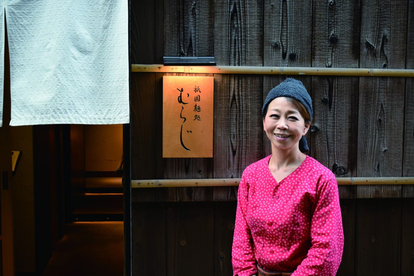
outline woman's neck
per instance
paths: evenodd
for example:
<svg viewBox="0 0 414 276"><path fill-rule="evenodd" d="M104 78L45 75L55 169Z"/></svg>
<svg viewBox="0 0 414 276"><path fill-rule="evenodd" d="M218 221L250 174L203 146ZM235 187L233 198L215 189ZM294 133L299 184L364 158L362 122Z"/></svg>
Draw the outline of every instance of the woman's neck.
<svg viewBox="0 0 414 276"><path fill-rule="evenodd" d="M269 167L272 171L276 171L283 170L289 168L296 168L305 160L306 156L306 155L302 153L299 149L295 150L286 150L274 149L273 147L272 152L272 156L270 160L269 161Z"/></svg>

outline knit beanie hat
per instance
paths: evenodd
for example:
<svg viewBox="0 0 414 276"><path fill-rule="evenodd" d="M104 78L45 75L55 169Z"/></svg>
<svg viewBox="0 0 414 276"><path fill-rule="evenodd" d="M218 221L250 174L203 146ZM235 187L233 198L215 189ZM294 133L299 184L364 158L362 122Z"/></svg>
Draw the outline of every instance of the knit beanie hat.
<svg viewBox="0 0 414 276"><path fill-rule="evenodd" d="M294 99L300 102L305 108L309 114L312 121L313 115L312 101L309 94L304 86L302 82L292 78L287 78L287 79L271 90L268 94L264 102L262 109L262 114L264 117L270 102L279 97L289 97ZM306 138L303 135L299 143L299 148L301 152L305 152L309 150Z"/></svg>

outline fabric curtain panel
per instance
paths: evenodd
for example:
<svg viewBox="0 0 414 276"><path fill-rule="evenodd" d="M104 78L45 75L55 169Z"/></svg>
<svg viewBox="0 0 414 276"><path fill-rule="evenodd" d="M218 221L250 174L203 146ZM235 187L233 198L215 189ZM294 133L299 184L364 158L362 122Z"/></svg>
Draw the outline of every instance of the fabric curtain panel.
<svg viewBox="0 0 414 276"><path fill-rule="evenodd" d="M11 126L55 124L120 124L129 123L129 84L128 41L128 0L118 0L82 1L76 0L5 0L6 23L10 56ZM4 28L2 32L4 38Z"/></svg>

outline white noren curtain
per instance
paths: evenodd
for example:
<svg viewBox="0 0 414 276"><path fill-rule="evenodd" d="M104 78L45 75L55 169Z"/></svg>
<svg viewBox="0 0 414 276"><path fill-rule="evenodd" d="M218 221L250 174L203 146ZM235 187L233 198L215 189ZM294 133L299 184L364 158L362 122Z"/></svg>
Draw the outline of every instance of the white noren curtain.
<svg viewBox="0 0 414 276"><path fill-rule="evenodd" d="M11 98L11 126L26 125L57 124L118 124L129 123L128 42L128 0L123 0L29 0L5 0L5 7L10 58Z"/></svg>

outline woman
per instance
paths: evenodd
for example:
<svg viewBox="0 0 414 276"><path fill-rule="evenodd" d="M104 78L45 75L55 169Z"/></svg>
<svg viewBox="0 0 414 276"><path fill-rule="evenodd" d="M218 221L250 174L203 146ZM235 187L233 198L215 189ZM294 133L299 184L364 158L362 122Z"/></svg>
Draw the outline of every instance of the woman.
<svg viewBox="0 0 414 276"><path fill-rule="evenodd" d="M304 135L308 132L313 114L311 99L306 89L300 81L288 78L269 92L262 109L264 131L271 142L272 154L265 158L248 166L243 173L238 192L238 201L232 253L233 274L238 276L251 275L335 275L341 261L344 243L342 222L336 178L332 172L310 156L303 154L309 149Z"/></svg>

